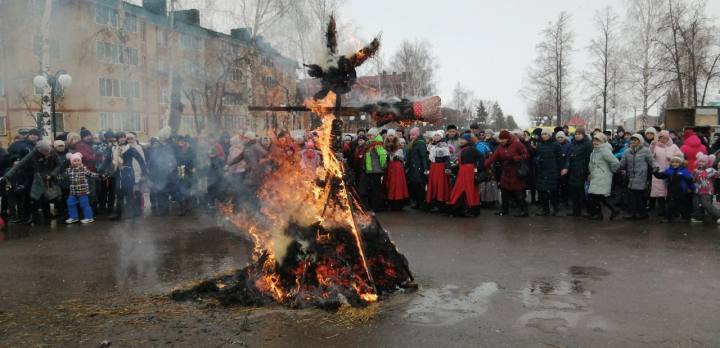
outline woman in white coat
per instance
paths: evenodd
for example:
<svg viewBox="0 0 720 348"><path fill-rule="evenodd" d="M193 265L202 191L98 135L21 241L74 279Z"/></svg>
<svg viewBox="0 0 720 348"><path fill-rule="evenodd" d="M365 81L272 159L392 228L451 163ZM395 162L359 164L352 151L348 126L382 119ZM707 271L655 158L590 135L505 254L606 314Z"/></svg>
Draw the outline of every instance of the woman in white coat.
<svg viewBox="0 0 720 348"><path fill-rule="evenodd" d="M680 150L673 142L670 138L669 131L664 130L659 133L659 139L652 141L650 147L654 158L659 168L659 172L663 172L670 164L670 160L675 154L680 152ZM657 201L658 212L659 216L664 216L665 204L665 198L667 194L666 185L663 179L652 177L652 181L650 199L656 199Z"/></svg>

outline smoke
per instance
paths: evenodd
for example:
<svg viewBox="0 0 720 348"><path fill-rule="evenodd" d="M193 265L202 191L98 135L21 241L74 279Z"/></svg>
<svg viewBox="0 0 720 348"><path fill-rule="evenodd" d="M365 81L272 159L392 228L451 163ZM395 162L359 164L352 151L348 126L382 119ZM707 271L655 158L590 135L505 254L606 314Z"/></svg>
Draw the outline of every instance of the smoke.
<svg viewBox="0 0 720 348"><path fill-rule="evenodd" d="M124 219L122 222L112 226L109 233L117 248L117 261L115 269L116 282L119 288L124 289L141 289L145 291L156 289L160 290L160 285L158 274L159 263L157 246L151 233L142 224L134 224Z"/></svg>

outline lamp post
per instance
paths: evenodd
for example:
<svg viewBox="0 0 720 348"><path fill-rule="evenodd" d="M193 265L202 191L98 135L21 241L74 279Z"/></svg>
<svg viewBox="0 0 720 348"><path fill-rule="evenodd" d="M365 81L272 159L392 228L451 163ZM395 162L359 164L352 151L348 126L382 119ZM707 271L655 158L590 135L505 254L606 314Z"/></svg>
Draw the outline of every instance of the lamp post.
<svg viewBox="0 0 720 348"><path fill-rule="evenodd" d="M50 85L51 111L52 139L55 140L56 130L56 122L55 99L56 89L58 82L63 87L67 87L71 85L72 81L72 77L68 75L66 70L58 70L56 74L47 78L41 71L33 80L33 84L40 89Z"/></svg>

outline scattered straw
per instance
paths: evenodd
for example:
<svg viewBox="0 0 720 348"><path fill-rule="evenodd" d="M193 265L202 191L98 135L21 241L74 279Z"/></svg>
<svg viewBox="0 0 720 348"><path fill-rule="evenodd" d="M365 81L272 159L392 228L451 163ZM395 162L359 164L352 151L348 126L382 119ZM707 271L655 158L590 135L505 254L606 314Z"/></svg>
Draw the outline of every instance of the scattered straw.
<svg viewBox="0 0 720 348"><path fill-rule="evenodd" d="M364 308L356 308L348 306L341 307L341 309L334 313L324 315L321 319L321 323L329 323L338 326L349 327L374 322L375 317L381 312L378 303L373 303Z"/></svg>

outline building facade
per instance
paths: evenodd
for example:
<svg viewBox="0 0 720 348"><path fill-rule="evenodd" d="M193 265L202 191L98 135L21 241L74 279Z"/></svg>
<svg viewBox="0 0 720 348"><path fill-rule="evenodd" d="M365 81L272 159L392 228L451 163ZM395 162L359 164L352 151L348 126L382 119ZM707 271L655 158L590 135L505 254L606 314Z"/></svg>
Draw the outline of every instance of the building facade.
<svg viewBox="0 0 720 348"><path fill-rule="evenodd" d="M52 0L50 40L50 75L65 69L73 81L69 87L57 90L55 127L58 134L72 131L79 132L82 126L94 132L109 129L137 132L142 141L154 136L165 125L170 124L170 107L174 99L180 101L182 112L173 116L179 125L178 133L197 135L201 133L226 131L232 134L252 130L262 134L277 128L299 127L302 121L287 113L248 113L247 105L290 105L296 102L297 63L282 56L259 37L253 39L245 29L232 30L230 35L200 27L198 10L177 11L168 15L167 0L144 0L142 7L116 0ZM37 128L41 109L42 90L33 86L33 78L39 74L43 40L39 24L44 17L46 0L2 0L0 6L0 136L12 136L21 128ZM124 38L119 27L124 27Z"/></svg>

